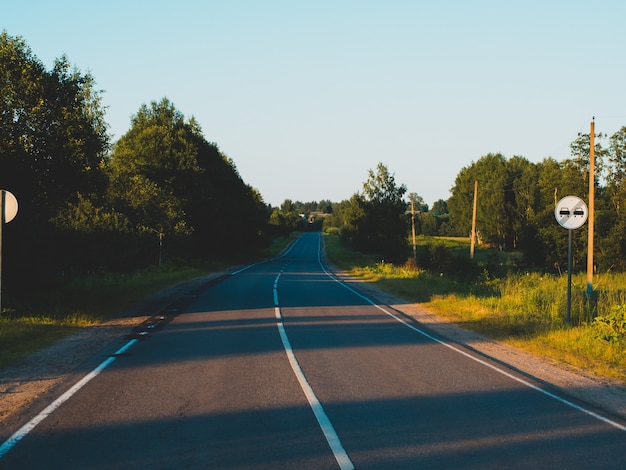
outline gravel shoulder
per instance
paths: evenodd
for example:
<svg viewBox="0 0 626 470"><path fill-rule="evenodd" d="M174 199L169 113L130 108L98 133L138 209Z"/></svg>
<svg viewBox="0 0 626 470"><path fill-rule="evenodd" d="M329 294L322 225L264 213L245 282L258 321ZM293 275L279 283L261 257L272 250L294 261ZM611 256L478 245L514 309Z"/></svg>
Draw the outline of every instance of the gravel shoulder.
<svg viewBox="0 0 626 470"><path fill-rule="evenodd" d="M337 273L345 283L354 283L355 288L370 296L381 304L387 305L397 311L417 321L432 331L458 345L476 352L545 385L543 389L563 392L577 400L622 419L626 419L626 386L619 381L589 374L582 370L559 363L547 357L539 357L462 328L433 313L419 303L410 303L376 289L368 284L341 274Z"/></svg>
<svg viewBox="0 0 626 470"><path fill-rule="evenodd" d="M189 296L228 275L224 272L196 279L163 292L138 305L118 318L99 325L86 328L46 349L34 354L20 365L0 371L0 430L5 432L17 422L21 421L20 416L29 414L36 400L61 383L71 379L79 366L95 356L115 342L126 337L152 317L166 311ZM419 304L406 302L376 289L368 284L352 278L329 265L337 276L350 285L379 302L417 321L435 333L461 346L479 353L544 384L548 388L561 391L574 398L622 419L626 419L626 387L615 381L591 376L579 370L560 365L549 359L537 357L463 329L437 316Z"/></svg>
<svg viewBox="0 0 626 470"><path fill-rule="evenodd" d="M112 354L111 345L117 343L121 345L121 341L130 336L153 318L172 309L187 297L228 275L226 272L218 272L179 285L161 292L134 306L116 318L98 325L87 327L45 349L33 354L20 364L0 371L0 433L13 423L22 421L19 417L28 413L36 400L61 383L72 380L80 366L95 358L104 358Z"/></svg>

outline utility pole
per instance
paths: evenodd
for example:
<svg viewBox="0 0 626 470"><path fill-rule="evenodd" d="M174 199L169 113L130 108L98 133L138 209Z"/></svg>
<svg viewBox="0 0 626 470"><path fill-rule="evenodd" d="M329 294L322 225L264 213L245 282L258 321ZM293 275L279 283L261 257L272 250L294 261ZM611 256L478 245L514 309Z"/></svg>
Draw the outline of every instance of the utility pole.
<svg viewBox="0 0 626 470"><path fill-rule="evenodd" d="M594 144L595 122L595 117L593 117L590 126L589 175L589 199L588 230L588 245L587 268L587 295L588 299L591 299L593 294L593 260L594 238L594 206L595 186L594 165L595 167Z"/></svg>
<svg viewBox="0 0 626 470"><path fill-rule="evenodd" d="M415 261L416 259L416 241L415 220L415 215L414 202L415 201L411 200L411 204L412 224L412 230L413 250L413 257Z"/></svg>
<svg viewBox="0 0 626 470"><path fill-rule="evenodd" d="M472 224L471 236L470 253L470 259L474 260L474 252L476 233L476 220L477 206L478 184L478 180L475 180L474 191L473 207Z"/></svg>

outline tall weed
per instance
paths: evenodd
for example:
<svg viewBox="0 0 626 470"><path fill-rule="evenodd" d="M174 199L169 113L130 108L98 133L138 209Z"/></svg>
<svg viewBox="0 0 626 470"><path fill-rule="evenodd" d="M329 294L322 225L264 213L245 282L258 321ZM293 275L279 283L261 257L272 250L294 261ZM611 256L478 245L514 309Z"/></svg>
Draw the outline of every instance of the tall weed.
<svg viewBox="0 0 626 470"><path fill-rule="evenodd" d="M596 337L610 343L626 343L626 305L617 305L612 308L610 313L606 315L596 317L593 321L593 326L596 331Z"/></svg>

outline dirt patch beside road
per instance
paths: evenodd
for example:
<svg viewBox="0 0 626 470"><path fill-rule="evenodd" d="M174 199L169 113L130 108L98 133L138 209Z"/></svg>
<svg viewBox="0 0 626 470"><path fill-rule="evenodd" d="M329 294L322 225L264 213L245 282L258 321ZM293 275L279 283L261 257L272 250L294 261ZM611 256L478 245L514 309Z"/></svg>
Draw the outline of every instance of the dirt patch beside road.
<svg viewBox="0 0 626 470"><path fill-rule="evenodd" d="M139 316L135 317L115 319L100 325L87 327L82 330L31 356L23 364L0 371L0 423L4 421L7 417L28 408L35 399L43 393L61 382L82 362L87 358L94 355L112 341L127 334L137 325L142 323L147 317Z"/></svg>
<svg viewBox="0 0 626 470"><path fill-rule="evenodd" d="M133 330L148 322L151 317L156 316L169 309L178 302L230 274L223 272L219 272L184 283L159 293L135 306L117 318L98 325L87 327L47 348L32 355L20 364L0 371L0 429L10 417L26 411L37 398L72 375L80 364L95 356L113 342L132 334Z"/></svg>

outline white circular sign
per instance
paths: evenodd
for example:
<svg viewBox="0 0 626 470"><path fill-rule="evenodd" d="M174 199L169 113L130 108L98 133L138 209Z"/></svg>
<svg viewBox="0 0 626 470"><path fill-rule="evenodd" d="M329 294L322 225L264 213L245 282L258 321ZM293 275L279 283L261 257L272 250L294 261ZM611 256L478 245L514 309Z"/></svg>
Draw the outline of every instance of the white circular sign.
<svg viewBox="0 0 626 470"><path fill-rule="evenodd" d="M555 209L555 217L558 223L563 227L567 229L576 229L581 227L586 222L588 215L588 209L586 203L578 197L574 196L566 196L559 201Z"/></svg>
<svg viewBox="0 0 626 470"><path fill-rule="evenodd" d="M3 190L4 196L4 207L5 223L7 223L14 219L18 211L18 205L17 200L13 194L8 191Z"/></svg>

